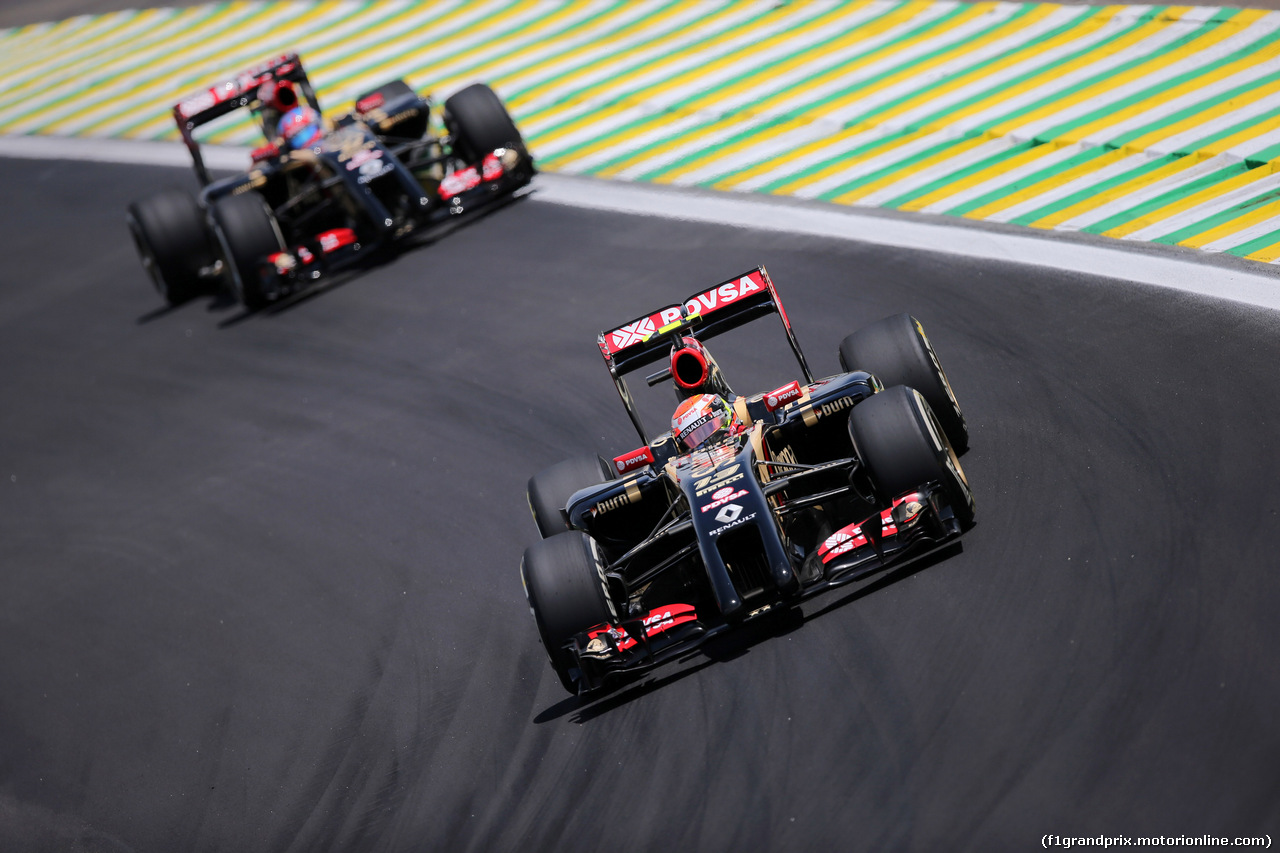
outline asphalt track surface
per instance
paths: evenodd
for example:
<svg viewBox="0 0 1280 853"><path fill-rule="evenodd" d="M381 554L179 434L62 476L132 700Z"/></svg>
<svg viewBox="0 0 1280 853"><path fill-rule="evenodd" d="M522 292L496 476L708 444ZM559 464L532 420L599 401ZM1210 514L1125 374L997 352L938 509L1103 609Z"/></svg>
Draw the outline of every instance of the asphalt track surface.
<svg viewBox="0 0 1280 853"><path fill-rule="evenodd" d="M1078 275L829 240L577 210L528 198L400 258L281 309L249 316L211 297L165 312L140 271L121 216L132 197L191 178L182 170L60 162L1 161L0 273L0 849L93 851L258 850L1028 850L1045 835L1276 835L1280 825L1280 581L1277 577L1280 314ZM907 309L923 320L949 372L974 432L965 465L978 497L979 523L950 559L807 603L802 618L778 619L586 703L565 695L546 663L517 578L520 553L536 534L522 492L531 472L584 449L617 454L636 445L593 341L596 332L760 263L767 264L816 371L835 371L838 339L861 323ZM758 334L713 346L731 375L793 376L776 326L763 321Z"/></svg>

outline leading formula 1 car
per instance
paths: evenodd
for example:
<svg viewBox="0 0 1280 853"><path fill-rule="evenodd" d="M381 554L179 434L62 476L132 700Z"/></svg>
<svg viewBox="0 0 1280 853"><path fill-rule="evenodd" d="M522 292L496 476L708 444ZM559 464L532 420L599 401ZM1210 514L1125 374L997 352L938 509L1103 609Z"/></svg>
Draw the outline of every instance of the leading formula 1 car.
<svg viewBox="0 0 1280 853"><path fill-rule="evenodd" d="M824 590L911 560L953 542L974 523L974 499L957 456L968 444L968 428L950 384L919 322L906 313L886 318L847 336L838 349L844 373L815 380L766 269L760 267L598 336L599 349L643 444L606 462L596 455L567 460L530 478L527 498L542 540L525 550L520 570L529 604L553 668L567 691L580 694L600 687L609 676L646 669L685 653L710 637ZM763 394L735 395L705 344L710 338L772 313L778 316L804 378ZM671 380L681 401L672 432L646 433L624 376L659 361L667 364L646 377L650 386Z"/></svg>
<svg viewBox="0 0 1280 853"><path fill-rule="evenodd" d="M432 102L401 80L393 80L357 98L354 111L335 120L332 130L324 132L318 99L297 54L286 54L254 67L174 105L173 113L203 189L197 198L179 189L162 192L130 204L127 220L144 268L169 304L184 302L219 280L225 280L245 306L254 310L336 269L354 265L424 228L506 199L530 181L536 168L517 128L498 96L485 84L472 84L449 97L436 115ZM238 109L249 109L260 122L268 143L251 152L253 167L245 174L216 181L211 178L193 131ZM316 135L302 144L282 136L281 119L311 107Z"/></svg>

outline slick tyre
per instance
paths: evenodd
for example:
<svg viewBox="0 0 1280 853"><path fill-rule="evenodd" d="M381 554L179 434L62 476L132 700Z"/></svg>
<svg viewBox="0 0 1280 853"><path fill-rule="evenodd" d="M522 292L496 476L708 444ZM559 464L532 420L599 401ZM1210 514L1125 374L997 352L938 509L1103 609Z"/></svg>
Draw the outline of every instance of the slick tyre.
<svg viewBox="0 0 1280 853"><path fill-rule="evenodd" d="M250 310L260 309L267 303L269 295L264 288L260 265L268 256L284 250L284 241L274 216L264 200L253 191L220 198L213 203L211 211L214 226L226 265L228 277L235 295Z"/></svg>
<svg viewBox="0 0 1280 853"><path fill-rule="evenodd" d="M444 106L445 119L453 137L455 150L464 161L473 164L494 149L515 146L523 147L523 138L502 101L490 87L482 83L475 83L461 90L446 100Z"/></svg>
<svg viewBox="0 0 1280 853"><path fill-rule="evenodd" d="M918 391L901 384L875 394L854 407L849 416L849 432L858 457L866 468L882 502L887 502L928 482L940 482L944 493L957 518L966 526L973 522L975 509L974 498L958 458L928 403Z"/></svg>
<svg viewBox="0 0 1280 853"><path fill-rule="evenodd" d="M521 565L522 581L540 636L553 668L565 689L572 693L579 693L578 671L572 654L564 650L564 646L576 635L599 624L615 621L614 609L607 592L603 566L598 550L589 536L577 531L570 531L539 541L525 550Z"/></svg>
<svg viewBox="0 0 1280 853"><path fill-rule="evenodd" d="M204 214L193 196L183 190L171 189L136 201L129 205L126 216L127 224L144 268L157 290L170 306L180 304L199 294L203 288L199 273L201 269L212 265L216 257Z"/></svg>
<svg viewBox="0 0 1280 853"><path fill-rule="evenodd" d="M603 483L613 478L611 467L599 456L592 455L572 458L556 464L534 475L528 482L527 490L528 502L540 535L543 539L571 530L562 512L571 496L578 490Z"/></svg>
<svg viewBox="0 0 1280 853"><path fill-rule="evenodd" d="M968 447L968 430L962 411L944 371L919 321L904 313L882 319L847 336L840 344L839 355L842 368L846 371L859 370L873 373L886 388L898 385L906 385L919 391L929 403L956 451L962 454Z"/></svg>

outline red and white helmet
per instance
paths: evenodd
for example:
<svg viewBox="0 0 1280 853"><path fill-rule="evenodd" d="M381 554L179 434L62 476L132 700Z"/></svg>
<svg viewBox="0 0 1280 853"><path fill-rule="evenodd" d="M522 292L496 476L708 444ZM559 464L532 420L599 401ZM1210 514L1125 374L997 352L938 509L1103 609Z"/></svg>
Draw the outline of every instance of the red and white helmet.
<svg viewBox="0 0 1280 853"><path fill-rule="evenodd" d="M710 443L717 443L725 438L738 432L739 422L731 407L720 396L713 394L698 394L683 401L676 410L672 420L672 431L679 445L686 451L691 451Z"/></svg>

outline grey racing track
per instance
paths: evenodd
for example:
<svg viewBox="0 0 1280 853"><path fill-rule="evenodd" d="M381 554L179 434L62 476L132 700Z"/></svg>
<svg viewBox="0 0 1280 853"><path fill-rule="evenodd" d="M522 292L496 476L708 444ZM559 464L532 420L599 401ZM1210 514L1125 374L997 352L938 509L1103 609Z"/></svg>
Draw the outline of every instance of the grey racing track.
<svg viewBox="0 0 1280 853"><path fill-rule="evenodd" d="M1280 579L1277 575L1280 317L1273 312L1070 274L843 242L594 212L527 199L304 300L250 317L211 297L167 312L142 276L122 219L130 199L190 175L160 168L1 160L0 281L0 849L93 851L534 850L1031 850L1047 835L1276 835L1280 827ZM589 702L566 696L547 665L517 577L521 551L535 535L523 488L533 471L583 450L615 455L637 446L593 341L597 332L761 263L768 265L815 370L834 373L837 341L860 324L903 310L921 318L947 368L974 432L964 463L978 497L979 523L954 556L858 589L843 589ZM714 347L730 375L794 379L776 323L761 321L756 334Z"/></svg>

